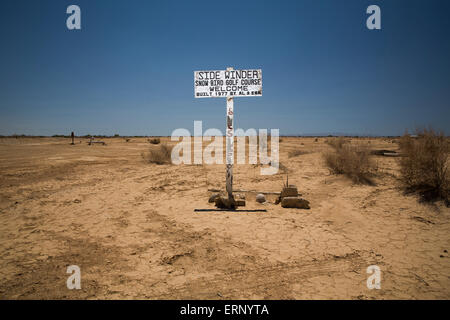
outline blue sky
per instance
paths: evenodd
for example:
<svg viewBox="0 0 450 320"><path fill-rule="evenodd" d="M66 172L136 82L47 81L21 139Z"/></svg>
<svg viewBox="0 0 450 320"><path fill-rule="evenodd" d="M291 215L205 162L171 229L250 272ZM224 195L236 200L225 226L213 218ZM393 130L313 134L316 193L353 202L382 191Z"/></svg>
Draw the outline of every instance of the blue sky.
<svg viewBox="0 0 450 320"><path fill-rule="evenodd" d="M186 128L193 132L193 120L203 120L203 129L218 128L224 131L226 102L223 98L195 99L193 92L193 70L224 69L230 65L236 69L261 68L263 73L263 97L235 98L235 128L279 128L281 134L345 133L349 134L394 135L402 134L406 128L431 125L450 134L450 1L357 0L251 1L173 1L101 0L41 1L3 0L0 10L0 134L31 134L35 135L76 134L169 135L177 128ZM79 5L82 13L82 30L71 31L66 28L66 8L73 3ZM365 9L373 3L381 7L382 30L367 30Z"/></svg>

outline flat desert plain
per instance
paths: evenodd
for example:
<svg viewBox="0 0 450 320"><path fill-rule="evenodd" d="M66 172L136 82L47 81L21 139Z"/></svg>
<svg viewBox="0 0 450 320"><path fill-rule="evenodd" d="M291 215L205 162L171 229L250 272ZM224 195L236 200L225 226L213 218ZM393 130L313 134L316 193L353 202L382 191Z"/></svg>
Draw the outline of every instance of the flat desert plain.
<svg viewBox="0 0 450 320"><path fill-rule="evenodd" d="M280 192L288 171L290 184L295 184L304 198L310 201L311 210L286 209L274 204L274 196L268 195L268 203L260 204L255 201L255 193L246 192L246 209L266 209L268 212L194 212L194 209L215 208L207 201L211 193L207 189L225 189L225 165L151 165L143 159L142 153L159 146L149 144L146 138L106 138L107 145L88 145L86 139L76 138L76 145L70 145L70 138L1 138L0 146L0 299L450 299L450 210L442 203L421 203L416 195L405 195L400 186L398 158L374 156L379 168L373 185L354 185L346 176L331 175L322 158L322 152L330 148L325 139L283 137L280 146L280 159L283 169L276 175L262 176L257 165L236 165L234 169L234 185L235 189ZM81 270L81 290L69 290L66 285L69 265L78 265ZM361 139L351 141L370 143L370 148L396 150L398 146L391 138ZM378 265L381 271L381 289L368 290L367 283L369 265ZM288 157L291 150L303 150L301 155ZM171 144L169 138L161 139Z"/></svg>

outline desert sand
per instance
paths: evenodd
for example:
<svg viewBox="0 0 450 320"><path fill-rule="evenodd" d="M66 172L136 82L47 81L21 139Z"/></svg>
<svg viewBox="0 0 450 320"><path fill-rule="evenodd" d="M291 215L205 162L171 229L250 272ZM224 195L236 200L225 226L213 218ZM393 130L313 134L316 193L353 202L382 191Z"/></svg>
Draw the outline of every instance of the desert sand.
<svg viewBox="0 0 450 320"><path fill-rule="evenodd" d="M154 146L149 144L145 138L133 138L128 142L123 138L104 139L108 145L87 145L87 139L76 138L76 145L70 145L70 138L0 138L0 299L450 299L450 209L441 203L421 203L416 195L405 195L400 185L397 158L374 156L378 164L378 174L373 185L356 185L344 176L330 174L320 154L329 147L325 142L326 138L295 138L283 137L280 146L280 161L289 173L289 183L297 186L302 196L310 202L311 210L287 209L273 203L275 197L269 196L266 204L256 203L254 193L245 193L247 201L246 209L267 209L267 212L194 212L194 209L215 208L207 201L211 193L208 189L225 189L225 165L159 165L146 163L141 154ZM252 165L236 165L234 169L234 188L239 189L279 192L287 176L284 170L273 176L260 176L260 167ZM368 290L366 268L377 264L381 270L381 290ZM68 265L78 265L81 269L81 290L67 290ZM399 147L392 139L372 138L367 140L373 148L395 150ZM289 151L303 149L304 154L288 158Z"/></svg>

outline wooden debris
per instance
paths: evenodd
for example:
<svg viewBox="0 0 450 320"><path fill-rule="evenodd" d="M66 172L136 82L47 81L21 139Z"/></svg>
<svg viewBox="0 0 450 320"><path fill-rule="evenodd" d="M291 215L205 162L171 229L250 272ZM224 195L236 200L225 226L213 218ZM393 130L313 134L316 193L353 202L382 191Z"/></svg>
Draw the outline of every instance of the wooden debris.
<svg viewBox="0 0 450 320"><path fill-rule="evenodd" d="M94 137L91 137L88 143L88 145L96 144L100 144L105 145L107 144L103 141L96 141L95 142Z"/></svg>
<svg viewBox="0 0 450 320"><path fill-rule="evenodd" d="M285 186L282 191L280 195L281 198L288 197L295 197L299 196L299 194L296 186L294 185L288 185L290 186Z"/></svg>
<svg viewBox="0 0 450 320"><path fill-rule="evenodd" d="M280 192L270 192L262 191L252 190L238 189L234 189L233 192L251 193L259 193L267 195L267 194L272 195L280 195ZM209 192L223 192L222 190L218 189L208 189Z"/></svg>
<svg viewBox="0 0 450 320"><path fill-rule="evenodd" d="M394 157L398 157L402 155L396 151L390 150L381 149L379 150L372 150L371 153L372 155L383 156Z"/></svg>

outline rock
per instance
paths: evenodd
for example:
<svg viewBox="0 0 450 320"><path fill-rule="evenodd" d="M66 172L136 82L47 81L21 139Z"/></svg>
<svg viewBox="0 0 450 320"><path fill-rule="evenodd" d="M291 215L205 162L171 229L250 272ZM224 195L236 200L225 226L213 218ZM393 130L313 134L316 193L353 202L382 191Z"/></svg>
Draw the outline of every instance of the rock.
<svg viewBox="0 0 450 320"><path fill-rule="evenodd" d="M220 208L229 209L235 209L236 205L235 200L234 202L229 200L228 198L221 196L220 196L215 199L215 203L216 207Z"/></svg>
<svg viewBox="0 0 450 320"><path fill-rule="evenodd" d="M281 196L278 196L275 201L274 203L277 205L278 204L281 202Z"/></svg>
<svg viewBox="0 0 450 320"><path fill-rule="evenodd" d="M264 194L260 194L262 193L256 195L256 200L258 203L262 203L266 202L266 198L265 198Z"/></svg>
<svg viewBox="0 0 450 320"><path fill-rule="evenodd" d="M234 197L233 201L229 201L228 196L217 194L215 194L210 197L209 202L214 202L216 206L216 207L220 208L229 209L234 209L239 206L244 206L246 205L245 196L241 194L234 194L233 197Z"/></svg>
<svg viewBox="0 0 450 320"><path fill-rule="evenodd" d="M310 209L309 203L310 202L306 200L299 197L283 197L281 201L281 206L284 208L293 208L306 209Z"/></svg>
<svg viewBox="0 0 450 320"><path fill-rule="evenodd" d="M220 197L220 194L215 194L211 195L208 201L210 203L214 203L216 198Z"/></svg>

